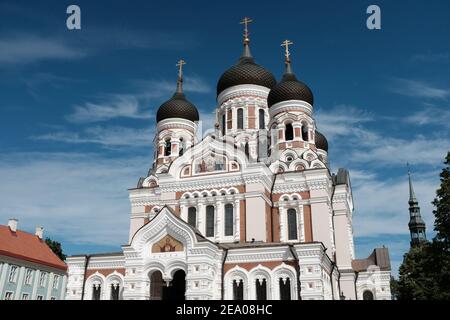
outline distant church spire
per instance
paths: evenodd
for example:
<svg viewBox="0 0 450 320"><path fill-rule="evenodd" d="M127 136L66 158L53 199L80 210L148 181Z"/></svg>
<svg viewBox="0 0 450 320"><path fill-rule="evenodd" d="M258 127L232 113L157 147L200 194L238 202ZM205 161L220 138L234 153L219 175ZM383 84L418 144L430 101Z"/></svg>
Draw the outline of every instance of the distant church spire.
<svg viewBox="0 0 450 320"><path fill-rule="evenodd" d="M245 59L252 58L252 54L251 56L249 45L250 41L249 35L250 35L248 27L249 23L253 22L253 20L247 17L243 17L245 18L239 23L244 25L244 35L243 33L244 41L243 39L244 48L243 55L242 53L241 59Z"/></svg>
<svg viewBox="0 0 450 320"><path fill-rule="evenodd" d="M410 220L408 225L410 231L411 241L410 243L412 247L417 246L426 241L426 232L425 234L426 227L425 223L421 216L420 212L420 208L414 191L409 164L407 164L408 168L409 188L409 206Z"/></svg>

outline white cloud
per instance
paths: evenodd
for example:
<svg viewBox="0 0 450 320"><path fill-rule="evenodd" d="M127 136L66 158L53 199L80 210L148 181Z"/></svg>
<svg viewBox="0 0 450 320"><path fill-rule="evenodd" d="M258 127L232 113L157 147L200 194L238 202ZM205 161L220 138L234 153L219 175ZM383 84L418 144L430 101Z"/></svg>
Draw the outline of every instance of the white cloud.
<svg viewBox="0 0 450 320"><path fill-rule="evenodd" d="M56 132L30 137L34 140L53 141L76 144L97 144L109 148L147 147L149 150L153 147L152 142L152 138L154 134L154 128L148 128L140 129L116 126L103 127L98 126L88 128L81 132L66 131L62 130Z"/></svg>
<svg viewBox="0 0 450 320"><path fill-rule="evenodd" d="M325 134L328 140L333 140L340 136L344 136L353 134L359 130L361 124L373 121L374 117L368 112L362 109L359 109L353 106L343 105L339 105L329 110L319 109L315 116L318 130Z"/></svg>
<svg viewBox="0 0 450 320"><path fill-rule="evenodd" d="M356 144L351 150L349 155L352 162L357 163L364 163L379 166L391 165L392 166L398 165L402 166L409 162L415 164L434 166L440 165L449 149L450 143L450 138L432 138L421 136L411 137L404 139L388 137L382 135L374 134L377 139L369 139L358 142L355 138Z"/></svg>
<svg viewBox="0 0 450 320"><path fill-rule="evenodd" d="M450 95L450 89L446 88L438 88L431 85L423 81L412 80L408 79L397 78L393 78L390 85L389 89L393 92L402 95L406 96L422 98L435 99L446 100Z"/></svg>
<svg viewBox="0 0 450 320"><path fill-rule="evenodd" d="M409 196L408 179L405 171L404 177L386 179L385 176L367 180L362 183L356 183L353 188L353 196L355 204L354 227L355 236L361 237L366 236L408 234L408 223L409 219L408 202ZM413 185L420 204L422 215L427 225L427 234L431 235L433 227L434 217L432 213L433 209L431 203L435 196L435 192L440 183L439 176L439 171L428 170L421 174L413 177ZM352 177L352 170L350 174Z"/></svg>
<svg viewBox="0 0 450 320"><path fill-rule="evenodd" d="M450 128L450 107L439 108L432 106L428 106L420 111L416 112L409 116L405 118L405 122L417 125L438 125L445 126Z"/></svg>
<svg viewBox="0 0 450 320"><path fill-rule="evenodd" d="M74 112L66 117L69 122L76 123L88 123L106 121L117 118L146 119L152 118L154 116L149 112L143 112L138 100L135 96L129 95L113 95L108 98L108 101L97 103L88 102L83 105L74 106Z"/></svg>
<svg viewBox="0 0 450 320"><path fill-rule="evenodd" d="M69 242L76 244L119 245L126 243L128 239L129 216L130 208L127 189L135 187L140 176L144 176L150 164L150 156L119 158L103 158L93 154L61 153L19 153L0 156L0 190L2 197L0 204L0 220L6 223L8 218L15 217L19 219L19 229L33 231L35 226L41 225L58 240L63 240L63 244Z"/></svg>
<svg viewBox="0 0 450 320"><path fill-rule="evenodd" d="M56 59L61 60L70 60L82 58L85 56L85 52L77 48L70 46L60 39L53 39L40 37L33 35L18 34L7 38L0 39L0 64L7 65L25 64L39 61Z"/></svg>

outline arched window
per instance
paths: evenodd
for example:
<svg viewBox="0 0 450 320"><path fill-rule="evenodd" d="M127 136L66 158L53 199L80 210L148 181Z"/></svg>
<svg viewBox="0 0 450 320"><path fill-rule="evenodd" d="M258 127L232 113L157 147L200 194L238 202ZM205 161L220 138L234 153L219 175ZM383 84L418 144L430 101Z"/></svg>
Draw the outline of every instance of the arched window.
<svg viewBox="0 0 450 320"><path fill-rule="evenodd" d="M244 150L247 157L248 159L249 157L249 145L247 141L244 146Z"/></svg>
<svg viewBox="0 0 450 320"><path fill-rule="evenodd" d="M111 284L111 295L110 299L113 300L119 300L119 296L120 288L119 284Z"/></svg>
<svg viewBox="0 0 450 320"><path fill-rule="evenodd" d="M215 221L215 207L210 205L206 207L206 237L214 237L215 233L214 227Z"/></svg>
<svg viewBox="0 0 450 320"><path fill-rule="evenodd" d="M308 127L306 123L302 123L302 140L305 141L309 141L308 134Z"/></svg>
<svg viewBox="0 0 450 320"><path fill-rule="evenodd" d="M95 284L97 285L93 285L92 300L100 300L101 294L101 285L99 284Z"/></svg>
<svg viewBox="0 0 450 320"><path fill-rule="evenodd" d="M294 132L293 128L292 123L287 123L285 127L285 139L286 141L290 141L293 140L294 136Z"/></svg>
<svg viewBox="0 0 450 320"><path fill-rule="evenodd" d="M281 277L279 280L280 299L281 300L291 300L291 288L290 279L288 278L283 280Z"/></svg>
<svg viewBox="0 0 450 320"><path fill-rule="evenodd" d="M234 214L233 205L231 204L226 204L225 207L225 236L232 236L234 233Z"/></svg>
<svg viewBox="0 0 450 320"><path fill-rule="evenodd" d="M171 152L171 143L170 138L169 138L165 140L165 151L164 155L166 156L170 156Z"/></svg>
<svg viewBox="0 0 450 320"><path fill-rule="evenodd" d="M266 279L257 279L256 282L256 300L267 300L267 283Z"/></svg>
<svg viewBox="0 0 450 320"><path fill-rule="evenodd" d="M363 300L374 300L374 297L372 291L368 290L367 290L363 292Z"/></svg>
<svg viewBox="0 0 450 320"><path fill-rule="evenodd" d="M189 207L188 212L188 224L194 227L196 227L196 223L197 219L196 214L196 208L194 207Z"/></svg>
<svg viewBox="0 0 450 320"><path fill-rule="evenodd" d="M265 113L263 109L259 109L259 129L265 129Z"/></svg>
<svg viewBox="0 0 450 320"><path fill-rule="evenodd" d="M298 239L297 230L297 213L295 209L288 209L287 215L288 229L288 240L296 240Z"/></svg>
<svg viewBox="0 0 450 320"><path fill-rule="evenodd" d="M225 135L226 133L226 117L225 112L222 116L222 135Z"/></svg>
<svg viewBox="0 0 450 320"><path fill-rule="evenodd" d="M239 280L233 280L233 300L244 300L243 287L243 280L241 279Z"/></svg>
<svg viewBox="0 0 450 320"><path fill-rule="evenodd" d="M237 129L243 129L244 127L244 120L243 109L241 108L240 107L237 111Z"/></svg>

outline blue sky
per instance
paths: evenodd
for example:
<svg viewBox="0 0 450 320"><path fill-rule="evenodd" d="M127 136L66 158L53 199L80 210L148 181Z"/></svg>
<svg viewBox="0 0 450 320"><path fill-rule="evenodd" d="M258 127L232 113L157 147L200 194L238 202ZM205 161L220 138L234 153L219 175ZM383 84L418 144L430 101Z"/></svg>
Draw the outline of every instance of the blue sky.
<svg viewBox="0 0 450 320"><path fill-rule="evenodd" d="M189 98L200 110L205 125L212 128L215 105L215 86L220 74L237 61L242 49L242 29L238 22L244 15L255 19L251 27L251 49L255 58L279 79L283 69L282 40L289 39L295 43L291 50L294 69L298 77L311 87L315 96L315 115L318 127L329 139L331 168L347 167L350 171L355 201L354 228L357 256L367 257L375 246L389 246L394 269L398 266L409 245L406 162L412 163L416 191L431 238L433 221L431 202L439 182L438 174L450 145L450 26L448 1L284 1L259 1L257 6L252 2L230 1L218 3L211 1L59 1L0 1L0 195L0 222L14 216L19 219L19 228L32 231L36 225L44 225L47 235L60 241L68 254L118 250L127 241L130 209L126 189L135 186L140 176L145 176L152 160L152 143L157 107L174 93L176 75L175 63L180 58L185 59L186 90ZM74 2L82 8L82 31L69 31L66 27L66 7ZM382 30L371 31L366 28L366 8L371 4L380 5L382 15Z"/></svg>

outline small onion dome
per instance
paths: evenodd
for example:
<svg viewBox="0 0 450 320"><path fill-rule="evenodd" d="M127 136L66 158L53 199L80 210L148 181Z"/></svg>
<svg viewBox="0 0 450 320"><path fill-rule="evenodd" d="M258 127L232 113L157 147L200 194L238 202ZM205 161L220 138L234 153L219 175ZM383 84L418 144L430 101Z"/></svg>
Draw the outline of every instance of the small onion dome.
<svg viewBox="0 0 450 320"><path fill-rule="evenodd" d="M317 148L325 151L328 152L328 142L326 138L323 134L316 130L315 133L315 144Z"/></svg>
<svg viewBox="0 0 450 320"><path fill-rule="evenodd" d="M186 98L182 90L182 79L179 77L177 85L177 90L171 99L163 103L159 108L156 115L157 123L165 119L174 118L180 118L192 121L194 122L199 120L199 114L197 108L190 102Z"/></svg>
<svg viewBox="0 0 450 320"><path fill-rule="evenodd" d="M217 87L217 96L225 90L236 85L251 84L263 86L271 89L276 85L276 81L272 73L261 66L255 63L253 58L250 53L248 42L244 42L244 51L238 63L223 73L218 82Z"/></svg>
<svg viewBox="0 0 450 320"><path fill-rule="evenodd" d="M309 87L304 83L298 80L293 72L291 67L289 59L286 63L286 69L281 81L271 90L268 96L268 106L270 107L282 101L297 100L308 102L312 106L314 99L313 94Z"/></svg>

